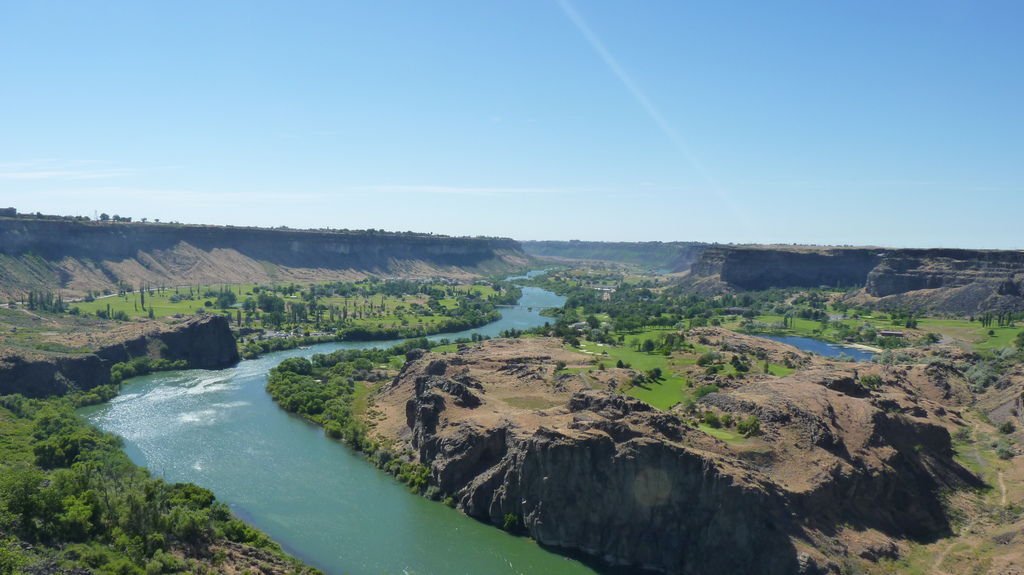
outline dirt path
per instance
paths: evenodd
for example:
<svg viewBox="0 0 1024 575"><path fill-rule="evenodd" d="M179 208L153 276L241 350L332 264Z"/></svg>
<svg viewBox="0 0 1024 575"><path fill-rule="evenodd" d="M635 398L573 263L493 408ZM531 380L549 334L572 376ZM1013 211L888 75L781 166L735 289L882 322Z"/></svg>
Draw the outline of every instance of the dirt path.
<svg viewBox="0 0 1024 575"><path fill-rule="evenodd" d="M941 553L937 556L935 561L932 566L931 571L934 575L951 575L945 571L940 569L941 564L944 562L948 554L956 543L955 541L945 546Z"/></svg>
<svg viewBox="0 0 1024 575"><path fill-rule="evenodd" d="M1007 503L1007 491L1006 486L1004 480L1004 475L1001 470L998 474L998 483L1000 488L1001 494L1001 505L1006 507Z"/></svg>

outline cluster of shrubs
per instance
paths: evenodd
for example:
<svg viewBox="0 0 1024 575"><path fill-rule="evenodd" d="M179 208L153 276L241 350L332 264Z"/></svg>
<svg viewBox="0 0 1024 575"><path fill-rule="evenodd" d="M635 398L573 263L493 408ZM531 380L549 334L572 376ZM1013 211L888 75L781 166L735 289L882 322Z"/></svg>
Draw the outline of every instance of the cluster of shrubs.
<svg viewBox="0 0 1024 575"><path fill-rule="evenodd" d="M115 363L111 368L110 372L112 384L117 385L129 378L148 374L154 372L187 369L188 365L187 360L171 360L160 358L151 358L147 356L143 356L124 362Z"/></svg>
<svg viewBox="0 0 1024 575"><path fill-rule="evenodd" d="M745 437L750 437L760 434L760 420L754 414L742 419L734 417L731 413L727 413L720 415L713 411L705 412L702 420L704 424L716 429L723 428L730 428L735 427L736 431Z"/></svg>
<svg viewBox="0 0 1024 575"><path fill-rule="evenodd" d="M271 396L283 409L302 416L322 426L327 435L365 453L371 461L403 482L416 492L424 493L428 484L429 472L426 467L394 455L385 447L369 439L366 425L353 410L358 384L379 381L385 375L377 367L416 349L430 348L429 340L422 338L408 341L387 349L341 350L328 354L316 354L310 359L290 357L271 370L268 379L267 389Z"/></svg>
<svg viewBox="0 0 1024 575"><path fill-rule="evenodd" d="M91 572L133 575L190 572L199 572L203 567L181 557L203 555L210 544L223 539L244 543L279 554L279 547L265 536L232 516L227 506L216 501L212 492L191 484L172 484L150 477L145 470L134 465L121 450L120 439L95 429L74 414L72 403L66 399L33 400L17 396L2 396L0 406L13 415L12 429L22 429L28 440L24 453L11 453L8 445L0 481L0 535L0 573L32 572L41 560L37 551L58 559L63 566Z"/></svg>

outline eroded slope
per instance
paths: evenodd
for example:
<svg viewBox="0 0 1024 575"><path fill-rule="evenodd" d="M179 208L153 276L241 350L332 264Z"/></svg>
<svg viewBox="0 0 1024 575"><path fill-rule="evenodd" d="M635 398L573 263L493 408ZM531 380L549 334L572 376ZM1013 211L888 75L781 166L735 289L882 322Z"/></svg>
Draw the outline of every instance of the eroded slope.
<svg viewBox="0 0 1024 575"><path fill-rule="evenodd" d="M873 390L859 384L860 375L816 361L785 379L766 376L703 397L697 409L761 419L761 436L724 443L693 427L690 413L664 413L611 391L614 372L595 377L584 373L591 359L564 349L557 339L495 340L448 355L414 353L401 373L375 401L379 415L375 432L386 441L410 447L416 459L430 467L432 482L467 514L512 529L520 529L544 544L583 552L611 563L670 573L746 572L779 573L835 571L847 557L883 558L897 555L901 539L931 540L951 533L941 498L942 491L979 484L978 480L954 461L949 431L963 424L960 417L908 383L918 375L883 373L885 385ZM556 363L565 362L568 371L555 372Z"/></svg>

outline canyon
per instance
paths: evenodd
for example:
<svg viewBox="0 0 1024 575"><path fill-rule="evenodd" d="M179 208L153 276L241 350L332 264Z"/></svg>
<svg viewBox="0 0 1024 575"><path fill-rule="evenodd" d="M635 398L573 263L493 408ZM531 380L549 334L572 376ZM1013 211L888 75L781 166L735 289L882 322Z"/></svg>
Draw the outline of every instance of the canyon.
<svg viewBox="0 0 1024 575"><path fill-rule="evenodd" d="M376 398L375 433L384 441L407 447L413 458L429 468L432 485L467 515L528 535L545 545L587 555L608 564L667 573L753 572L766 573L826 573L838 571L846 556L878 559L897 556L902 540L930 541L950 534L950 520L942 503L943 490L979 487L980 481L952 459L951 432L965 425L960 415L935 399L940 384L920 365L896 373L870 366L858 370L758 338L707 327L692 334L720 350L764 355L772 360L795 359L802 368L788 377L757 376L700 398L700 409L739 417L758 416L762 427L759 436L725 442L698 430L681 407L666 413L614 392L629 376L629 370L613 368L586 375L572 373L592 361L551 339L497 340L449 354L411 352L405 368ZM875 390L858 383L868 372L884 379L886 387ZM943 379L942 385L964 387L955 377ZM569 366L568 373L556 370L559 363Z"/></svg>
<svg viewBox="0 0 1024 575"><path fill-rule="evenodd" d="M19 217L0 217L0 295L15 299L30 290L59 290L68 298L81 297L90 292L116 292L120 284L169 286L220 283L314 282L357 279L371 275L387 277L473 277L525 265L528 260L517 241L501 238L468 238L376 231L323 231L170 224L89 222L52 218Z"/></svg>
<svg viewBox="0 0 1024 575"><path fill-rule="evenodd" d="M803 288L822 287L852 290L855 301L885 308L906 308L927 312L967 315L991 311L1024 311L1024 251L1010 251L947 249L825 248L778 246L708 246L692 266L685 282L699 290L724 290L753 291L774 288Z"/></svg>

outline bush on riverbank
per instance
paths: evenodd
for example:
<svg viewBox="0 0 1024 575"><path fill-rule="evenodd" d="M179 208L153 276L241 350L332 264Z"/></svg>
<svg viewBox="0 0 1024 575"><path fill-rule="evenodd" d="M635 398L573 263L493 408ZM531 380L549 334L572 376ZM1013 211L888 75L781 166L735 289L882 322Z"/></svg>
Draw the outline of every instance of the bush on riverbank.
<svg viewBox="0 0 1024 575"><path fill-rule="evenodd" d="M188 369L189 365L187 360L180 360L174 361L161 358L153 358L146 356L133 359L127 362L123 362L115 363L111 368L110 372L112 384L116 385L132 377L146 375L153 372Z"/></svg>
<svg viewBox="0 0 1024 575"><path fill-rule="evenodd" d="M74 413L71 401L64 399L33 400L14 395L0 397L0 421L6 433L0 444L0 573L36 572L37 568L86 569L90 572L127 574L224 572L215 563L209 548L227 540L264 550L281 561L290 561L268 537L233 517L226 505L217 502L212 492L191 484L171 484L150 476L147 471L134 465L122 451L119 438L91 427ZM293 562L293 573L315 573Z"/></svg>
<svg viewBox="0 0 1024 575"><path fill-rule="evenodd" d="M341 350L328 354L316 354L310 359L290 357L271 370L268 379L267 390L275 401L285 410L303 417L323 427L329 437L342 441L354 449L364 453L372 463L391 474L417 492L422 493L427 489L429 481L429 468L410 460L409 454L399 455L368 439L368 430L356 407L359 386L386 379L387 375L381 367L396 357L402 357L412 350L430 348L430 342L424 338L405 342L387 349Z"/></svg>

